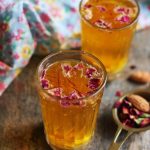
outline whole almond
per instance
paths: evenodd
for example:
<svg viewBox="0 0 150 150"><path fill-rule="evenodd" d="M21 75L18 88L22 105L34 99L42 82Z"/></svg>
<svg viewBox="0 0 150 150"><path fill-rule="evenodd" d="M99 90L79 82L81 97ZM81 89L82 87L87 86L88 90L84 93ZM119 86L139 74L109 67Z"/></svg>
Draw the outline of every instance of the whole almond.
<svg viewBox="0 0 150 150"><path fill-rule="evenodd" d="M141 111L149 113L150 111L150 106L148 101L144 98L138 95L132 94L134 95L128 95L127 98L133 105L134 106L139 110L141 110Z"/></svg>
<svg viewBox="0 0 150 150"><path fill-rule="evenodd" d="M129 78L130 80L136 82L145 84L146 83L150 83L150 72L142 71L136 71L132 73Z"/></svg>

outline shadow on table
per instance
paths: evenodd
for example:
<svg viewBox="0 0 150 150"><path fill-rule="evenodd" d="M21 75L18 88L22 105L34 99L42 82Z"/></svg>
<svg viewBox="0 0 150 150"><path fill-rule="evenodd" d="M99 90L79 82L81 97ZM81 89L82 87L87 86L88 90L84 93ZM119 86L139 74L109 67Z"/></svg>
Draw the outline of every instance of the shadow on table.
<svg viewBox="0 0 150 150"><path fill-rule="evenodd" d="M44 131L44 127L42 123L38 124L38 126L36 128L35 127L32 133L32 138L31 139L34 145L35 144L34 148L35 147L38 147L35 145L39 145L40 148L41 146L41 150L52 150L47 143L45 137Z"/></svg>
<svg viewBox="0 0 150 150"><path fill-rule="evenodd" d="M115 135L115 134L117 127L117 126L114 121L112 115L111 109L104 109L100 115L99 116L97 122L97 131L96 131L99 135L101 138L101 143L105 149L109 149L108 148L111 143L111 142L109 143L108 141L112 141Z"/></svg>

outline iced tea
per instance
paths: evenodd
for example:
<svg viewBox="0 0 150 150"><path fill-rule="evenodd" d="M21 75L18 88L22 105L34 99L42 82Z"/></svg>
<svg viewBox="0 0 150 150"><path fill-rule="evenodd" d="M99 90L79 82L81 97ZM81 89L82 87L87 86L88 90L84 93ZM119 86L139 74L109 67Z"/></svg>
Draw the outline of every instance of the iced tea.
<svg viewBox="0 0 150 150"><path fill-rule="evenodd" d="M137 20L139 13L139 8L137 2L134 0L82 0L80 6L80 11L82 19L81 21L82 31L82 49L97 56L104 64L106 68L106 69L110 76L114 75L122 70L126 64L128 60L129 50L135 29L136 28Z"/></svg>
<svg viewBox="0 0 150 150"><path fill-rule="evenodd" d="M54 148L59 149L74 149L79 147L87 143L91 138L93 134L95 127L97 115L103 92L103 88L105 84L106 80L106 75L105 70L101 63L99 65L95 66L97 62L92 60L93 64L89 63L92 61L87 61L89 56L88 54L84 59L81 55L87 55L81 52L66 52L68 56L73 53L81 54L78 59L74 59L74 56L65 58L63 55L64 52L55 55L47 57L41 64L38 71L40 84L39 91L42 113L45 128L45 132L47 139L48 143ZM52 61L53 57L58 57L57 55L61 56L62 58L50 63L48 59Z"/></svg>

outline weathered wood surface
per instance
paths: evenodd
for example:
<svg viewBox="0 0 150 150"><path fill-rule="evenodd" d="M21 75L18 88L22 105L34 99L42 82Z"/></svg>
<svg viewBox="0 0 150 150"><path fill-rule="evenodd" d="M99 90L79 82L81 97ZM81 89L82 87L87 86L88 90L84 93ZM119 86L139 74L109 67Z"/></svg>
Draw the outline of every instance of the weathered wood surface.
<svg viewBox="0 0 150 150"><path fill-rule="evenodd" d="M34 56L31 60L29 64L22 72L13 82L0 99L0 150L51 150L47 144L44 137L42 120L38 100L38 96L34 86L34 76L37 65L40 62L41 58ZM131 83L126 80L126 76L129 72L128 67L122 77L108 84L106 88L104 96L102 102L100 112L98 119L97 127L95 136L92 142L86 150L107 150L114 136L116 130L116 126L112 118L111 111L112 106L116 99L115 94L116 91L119 90L126 92L132 89L137 88L142 86ZM136 37L132 45L132 53L129 64L136 64L137 67L144 70L150 70L150 30L146 30L138 33L136 33ZM122 150L150 150L150 131L144 132L132 135L123 146Z"/></svg>

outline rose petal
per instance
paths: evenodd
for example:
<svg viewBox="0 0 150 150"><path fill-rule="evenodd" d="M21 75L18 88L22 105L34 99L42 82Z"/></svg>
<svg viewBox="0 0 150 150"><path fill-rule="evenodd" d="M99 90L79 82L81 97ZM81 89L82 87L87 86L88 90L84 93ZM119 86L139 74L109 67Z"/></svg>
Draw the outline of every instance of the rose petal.
<svg viewBox="0 0 150 150"><path fill-rule="evenodd" d="M122 91L118 90L117 92L116 90L115 96L120 97L123 95Z"/></svg>
<svg viewBox="0 0 150 150"><path fill-rule="evenodd" d="M130 21L130 17L126 15L122 16L123 15L119 16L118 16L116 20L121 22L124 23L129 23Z"/></svg>
<svg viewBox="0 0 150 150"><path fill-rule="evenodd" d="M91 78L92 77L94 72L96 72L96 69L94 68L87 68L86 70L86 74L87 78Z"/></svg>
<svg viewBox="0 0 150 150"><path fill-rule="evenodd" d="M101 19L97 20L94 24L95 26L106 29L109 28L107 29L111 28L111 23L108 23Z"/></svg>
<svg viewBox="0 0 150 150"><path fill-rule="evenodd" d="M85 9L90 8L93 6L90 4L85 4L84 7Z"/></svg>
<svg viewBox="0 0 150 150"><path fill-rule="evenodd" d="M42 79L41 81L41 85L43 89L48 89L49 87L49 81L45 79Z"/></svg>
<svg viewBox="0 0 150 150"><path fill-rule="evenodd" d="M141 127L146 127L144 126L150 125L150 118L144 118L141 123L141 125L140 123Z"/></svg>
<svg viewBox="0 0 150 150"><path fill-rule="evenodd" d="M60 100L60 103L63 107L67 107L71 105L70 101L66 100Z"/></svg>
<svg viewBox="0 0 150 150"><path fill-rule="evenodd" d="M76 64L73 68L78 70L82 70L84 68L84 64L83 63L80 63Z"/></svg>
<svg viewBox="0 0 150 150"><path fill-rule="evenodd" d="M57 97L61 97L62 95L63 89L61 88L55 88L53 89L49 89L48 92L50 94Z"/></svg>
<svg viewBox="0 0 150 150"><path fill-rule="evenodd" d="M68 97L70 100L75 99L80 99L82 97L75 91L73 91Z"/></svg>
<svg viewBox="0 0 150 150"><path fill-rule="evenodd" d="M123 106L122 110L124 114L129 114L129 110L125 107Z"/></svg>
<svg viewBox="0 0 150 150"><path fill-rule="evenodd" d="M72 66L70 64L64 63L62 65L61 63L62 72L63 70L63 74L66 78L66 76L70 77L72 75L70 73L72 69Z"/></svg>
<svg viewBox="0 0 150 150"><path fill-rule="evenodd" d="M93 89L93 90L98 88L100 84L98 83L100 83L100 79L92 78L94 79L90 79L89 81L89 85L87 86L91 89Z"/></svg>
<svg viewBox="0 0 150 150"><path fill-rule="evenodd" d="M96 6L100 12L105 12L106 11L106 7L99 5L97 6Z"/></svg>

